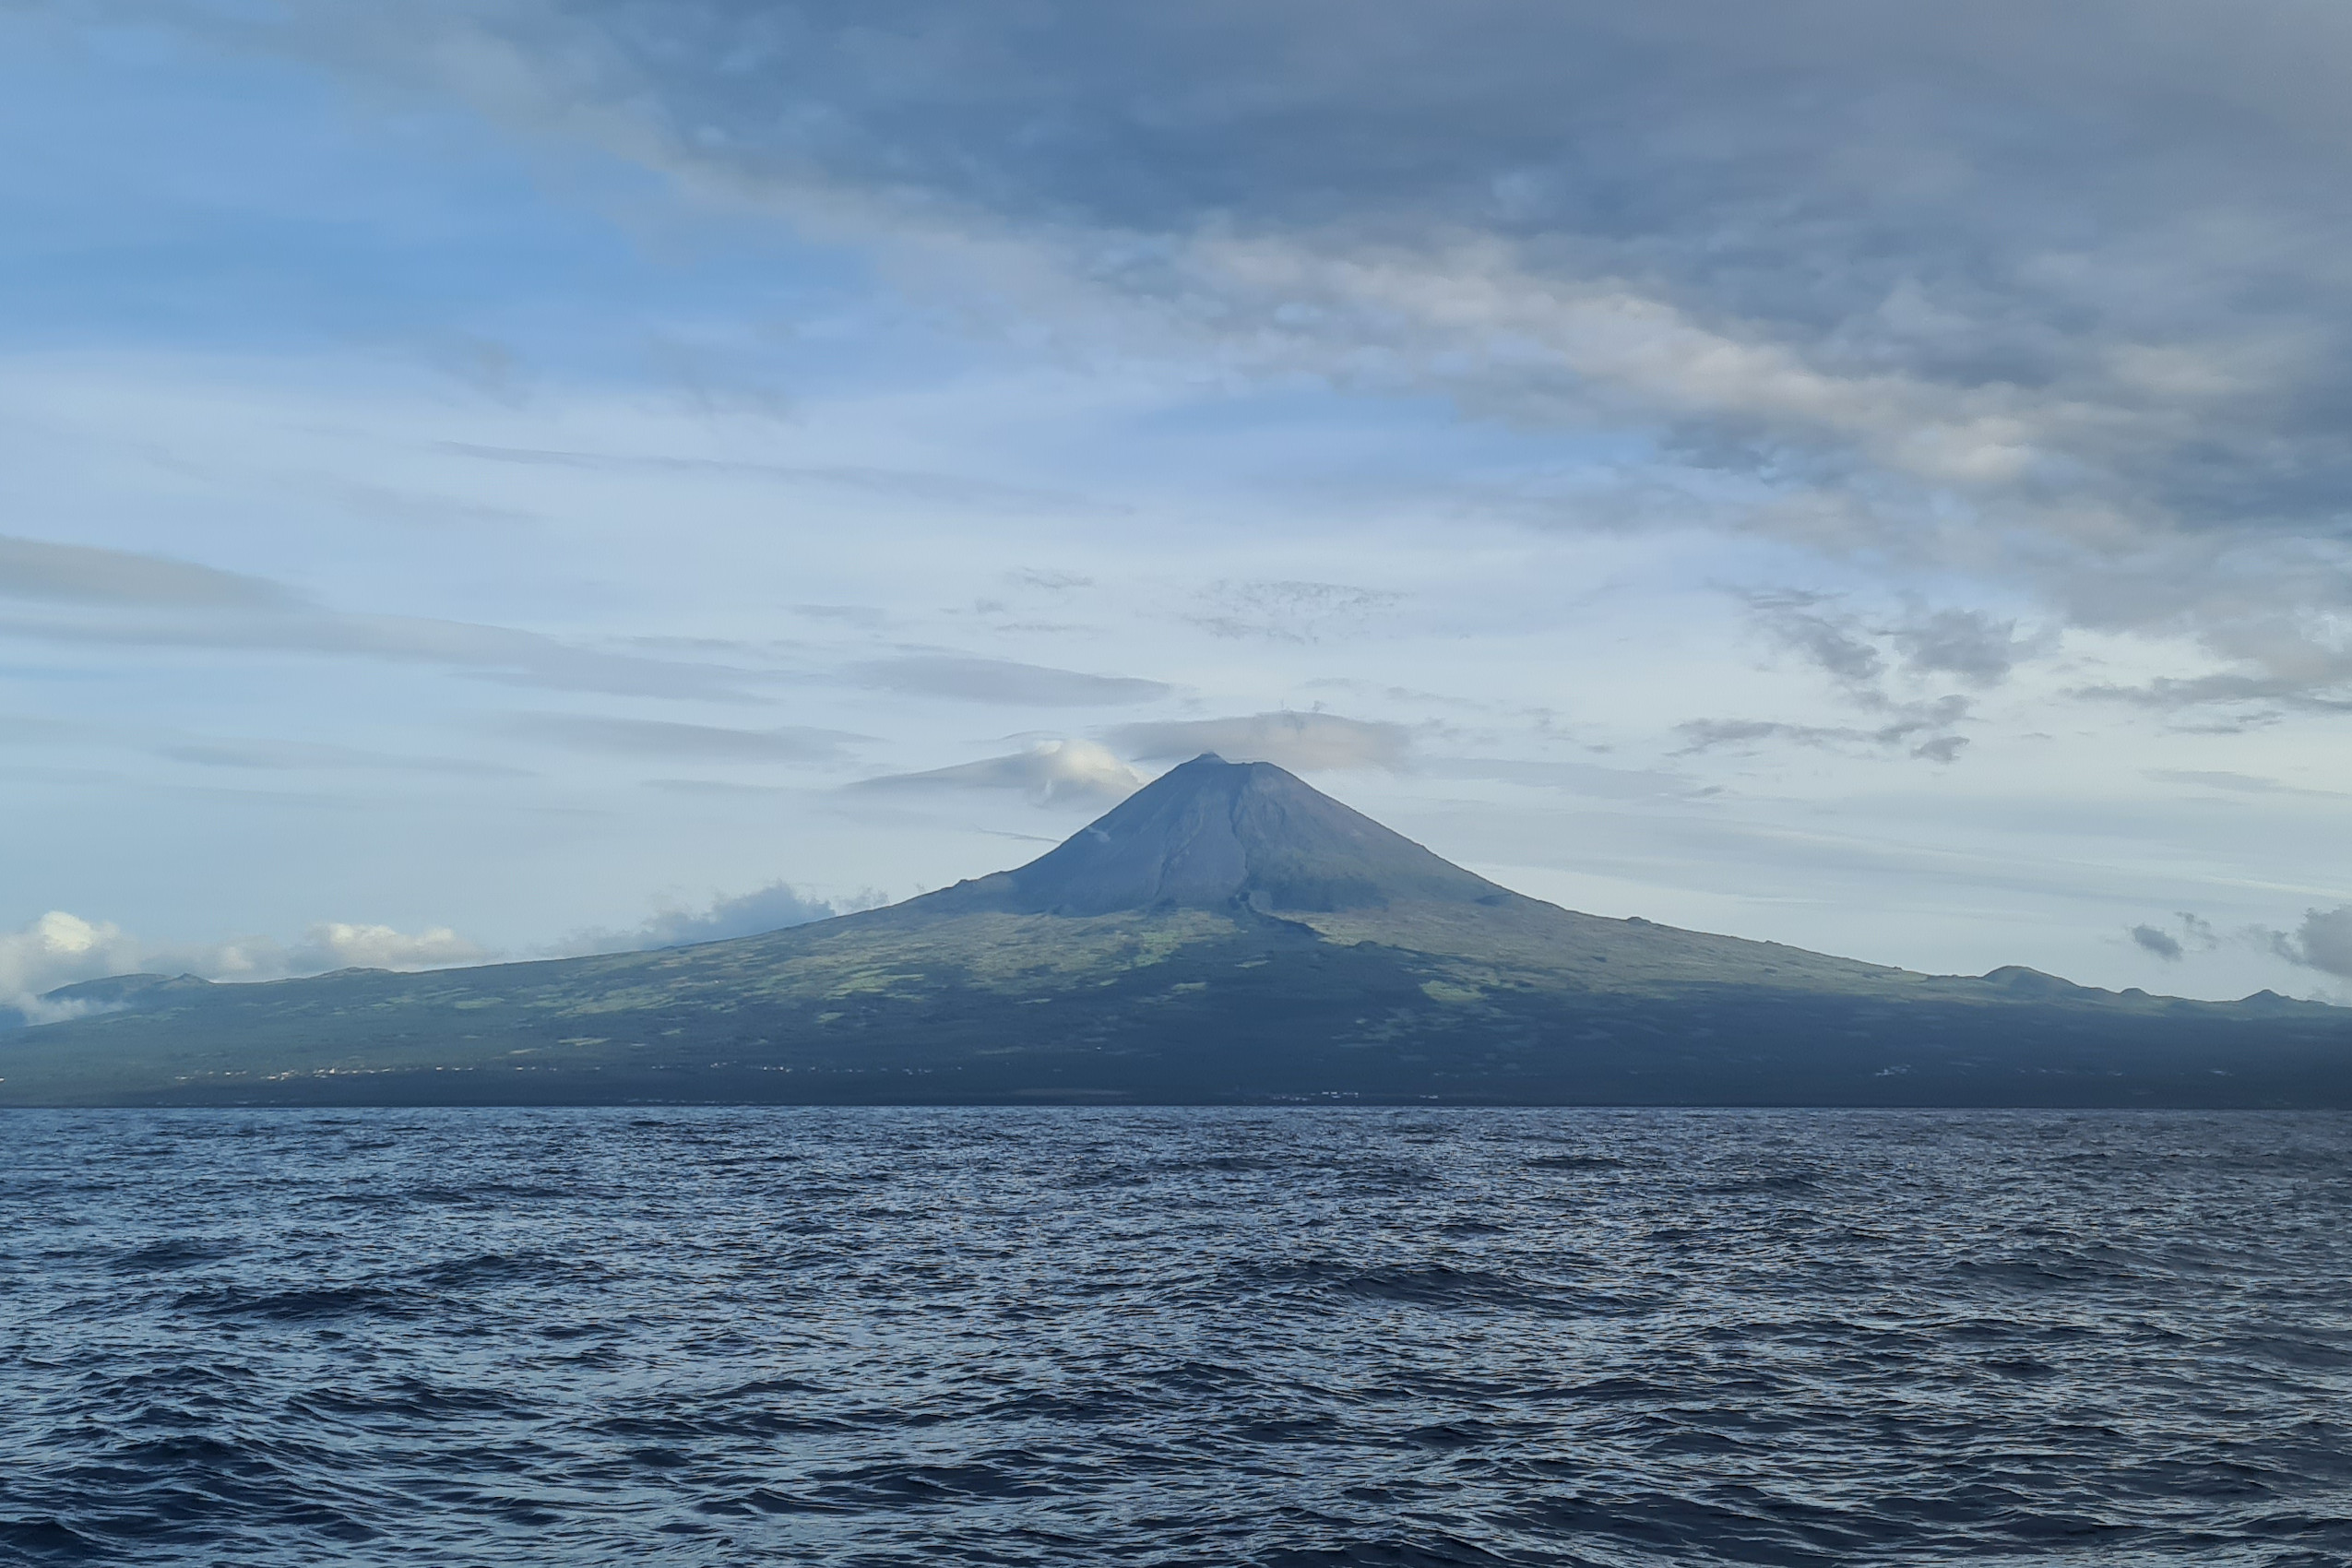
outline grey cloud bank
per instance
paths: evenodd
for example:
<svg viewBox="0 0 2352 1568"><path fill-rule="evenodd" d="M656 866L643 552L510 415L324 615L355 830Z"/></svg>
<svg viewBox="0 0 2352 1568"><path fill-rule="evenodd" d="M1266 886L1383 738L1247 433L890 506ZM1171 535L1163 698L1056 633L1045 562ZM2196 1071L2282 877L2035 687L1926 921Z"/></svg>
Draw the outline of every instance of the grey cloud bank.
<svg viewBox="0 0 2352 1568"><path fill-rule="evenodd" d="M2342 979L2352 979L2352 904L2335 909L2309 910L2296 932L2273 935L2275 948L2290 961Z"/></svg>
<svg viewBox="0 0 2352 1568"><path fill-rule="evenodd" d="M2309 620L2346 603L2340 497L2352 476L2342 432L2352 290L2335 262L2352 233L2352 201L2335 177L2352 126L2327 66L2352 41L2352 23L2327 8L2208 1L1942 7L1816 0L1764 9L1723 0L1633 7L1504 0L1031 7L996 0L958 6L505 5L303 13L240 39L471 100L513 122L599 144L731 199L779 205L814 222L1042 268L1025 306L1081 315L1099 305L1264 367L1443 393L1523 422L1623 430L1688 484L1731 497L1717 519L1837 554L1861 551L2028 592L2079 625L2194 634L2257 685L2171 688L2188 701L2339 692L2352 673L2341 639ZM1914 639L1922 666L1990 681L2002 666L1974 629L1951 624Z"/></svg>

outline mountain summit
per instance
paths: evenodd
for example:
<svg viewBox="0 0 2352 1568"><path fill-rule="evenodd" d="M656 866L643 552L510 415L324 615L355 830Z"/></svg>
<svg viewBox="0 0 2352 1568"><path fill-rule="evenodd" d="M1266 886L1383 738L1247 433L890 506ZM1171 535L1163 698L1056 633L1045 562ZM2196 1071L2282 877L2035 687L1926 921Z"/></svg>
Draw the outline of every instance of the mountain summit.
<svg viewBox="0 0 2352 1568"><path fill-rule="evenodd" d="M935 907L1070 916L1182 909L1313 912L1382 909L1409 901L1499 906L1519 898L1308 786L1269 762L1232 763L1206 753L1174 768L1052 850L1023 867L964 884L931 897Z"/></svg>
<svg viewBox="0 0 2352 1568"><path fill-rule="evenodd" d="M751 937L665 950L410 974L359 970L260 985L121 976L51 1000L85 1015L0 1036L0 1104L839 1102L1261 1102L1268 1100L1667 1104L2352 1106L2352 1011L2269 998L2212 1004L2093 990L2013 967L1984 977L1931 976L1764 943L1578 913L1516 894L1451 863L1271 765L1202 756L1178 766L1031 863L892 906Z"/></svg>

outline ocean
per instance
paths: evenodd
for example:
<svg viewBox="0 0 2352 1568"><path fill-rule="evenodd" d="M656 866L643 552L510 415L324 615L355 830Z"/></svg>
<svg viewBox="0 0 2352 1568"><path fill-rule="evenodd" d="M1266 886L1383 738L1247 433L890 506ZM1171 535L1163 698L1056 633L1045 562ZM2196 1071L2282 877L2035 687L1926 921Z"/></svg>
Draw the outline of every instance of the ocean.
<svg viewBox="0 0 2352 1568"><path fill-rule="evenodd" d="M1296 1109L13 1111L0 1114L0 1562L198 1565L542 1564L2338 1564L2352 1562L2352 1116L2280 1114Z"/></svg>

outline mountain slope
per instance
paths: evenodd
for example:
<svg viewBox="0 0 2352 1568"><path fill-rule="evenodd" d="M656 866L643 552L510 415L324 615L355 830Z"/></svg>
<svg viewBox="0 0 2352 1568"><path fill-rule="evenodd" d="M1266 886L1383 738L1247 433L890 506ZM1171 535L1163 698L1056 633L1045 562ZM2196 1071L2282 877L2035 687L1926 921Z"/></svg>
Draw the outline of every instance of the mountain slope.
<svg viewBox="0 0 2352 1568"><path fill-rule="evenodd" d="M1378 909L1404 901L1493 907L1526 899L1468 872L1323 794L1270 763L1231 764L1206 754L1181 766L1034 862L930 897L930 908L1079 915L1180 908L1299 911Z"/></svg>
<svg viewBox="0 0 2352 1568"><path fill-rule="evenodd" d="M1500 888L1329 799L1277 767L1204 757L1178 767L1037 861L897 905L763 935L671 950L410 974L362 970L257 986L132 977L58 999L115 1010L0 1037L0 1104L272 1102L1234 1100L1346 1096L1406 1100L1899 1104L2352 1104L2352 1012L2280 1001L2210 1004L2091 991L2021 969L1938 978L1761 943L1577 914Z"/></svg>

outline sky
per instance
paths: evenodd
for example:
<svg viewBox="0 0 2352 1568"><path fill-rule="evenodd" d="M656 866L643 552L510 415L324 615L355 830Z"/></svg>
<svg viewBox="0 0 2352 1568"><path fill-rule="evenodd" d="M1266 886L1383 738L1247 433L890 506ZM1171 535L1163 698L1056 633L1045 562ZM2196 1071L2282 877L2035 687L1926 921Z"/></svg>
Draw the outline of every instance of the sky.
<svg viewBox="0 0 2352 1568"><path fill-rule="evenodd" d="M0 28L0 1006L131 968L254 980L359 964L415 967L697 941L870 906L1026 861L1192 754L1272 760L1462 864L1555 902L1955 974L2016 962L2114 989L2352 997L2352 12L2322 3L1452 0L409 0L14 1Z"/></svg>

